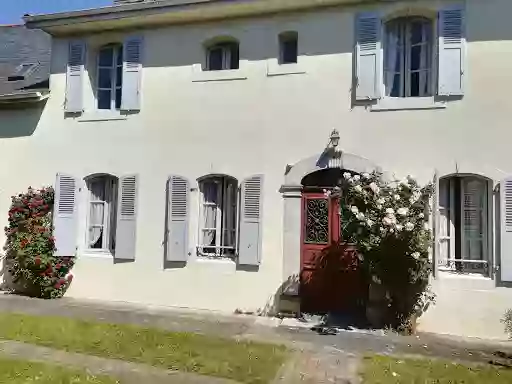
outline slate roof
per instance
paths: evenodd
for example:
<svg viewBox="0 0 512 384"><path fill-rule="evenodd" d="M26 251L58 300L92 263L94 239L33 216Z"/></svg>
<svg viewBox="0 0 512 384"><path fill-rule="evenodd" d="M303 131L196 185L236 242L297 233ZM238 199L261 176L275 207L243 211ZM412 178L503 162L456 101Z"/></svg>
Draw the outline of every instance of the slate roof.
<svg viewBox="0 0 512 384"><path fill-rule="evenodd" d="M30 90L49 90L50 63L51 53L51 37L46 33L40 30L34 29L28 29L23 26L0 26L0 95L25 93Z"/></svg>

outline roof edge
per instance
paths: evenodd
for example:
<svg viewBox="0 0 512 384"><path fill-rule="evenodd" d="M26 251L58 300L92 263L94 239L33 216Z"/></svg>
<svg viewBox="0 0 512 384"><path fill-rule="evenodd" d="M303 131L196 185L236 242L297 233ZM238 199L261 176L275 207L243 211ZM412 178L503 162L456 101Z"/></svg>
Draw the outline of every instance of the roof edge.
<svg viewBox="0 0 512 384"><path fill-rule="evenodd" d="M28 28L40 28L53 35L63 35L81 32L85 26L90 31L106 29L105 23L109 23L108 29L124 29L132 27L142 27L146 25L151 25L151 16L161 24L185 23L223 18L236 18L257 15L295 11L334 6L376 2L380 0L234 0L163 0L159 1L122 4L99 8L68 12L30 16L26 16L23 18ZM169 16L166 20L162 20L162 15ZM398 0L385 0L389 2ZM126 22L131 20L131 24Z"/></svg>

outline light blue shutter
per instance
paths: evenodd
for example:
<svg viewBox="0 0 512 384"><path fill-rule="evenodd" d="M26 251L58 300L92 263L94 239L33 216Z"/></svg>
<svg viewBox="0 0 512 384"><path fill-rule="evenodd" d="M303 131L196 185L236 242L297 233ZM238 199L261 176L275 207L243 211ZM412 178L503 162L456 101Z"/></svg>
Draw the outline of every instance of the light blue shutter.
<svg viewBox="0 0 512 384"><path fill-rule="evenodd" d="M136 111L140 110L141 83L142 69L142 59L143 41L141 37L137 37L131 36L126 39L123 46L123 56L124 60L123 65L123 72L122 95L121 109L127 111Z"/></svg>
<svg viewBox="0 0 512 384"><path fill-rule="evenodd" d="M167 190L168 202L168 224L167 233L166 256L166 261L177 262L182 262L187 260L188 254L188 241L189 219L189 193L190 187L187 179L173 174L168 180Z"/></svg>
<svg viewBox="0 0 512 384"><path fill-rule="evenodd" d="M465 13L463 8L459 7L450 7L439 12L439 62L438 85L438 94L441 96L459 96L464 94L465 50Z"/></svg>
<svg viewBox="0 0 512 384"><path fill-rule="evenodd" d="M118 201L117 218L117 222L114 258L122 260L135 260L136 246L137 213L138 197L138 175L126 175L119 179Z"/></svg>
<svg viewBox="0 0 512 384"><path fill-rule="evenodd" d="M382 73L381 34L381 20L378 14L374 13L362 13L357 15L356 20L356 71L355 75L356 85L356 100L368 100L380 98L381 94Z"/></svg>
<svg viewBox="0 0 512 384"><path fill-rule="evenodd" d="M440 229L440 184L438 176L437 171L435 171L433 179L433 187L434 189L432 197L432 209L433 213L432 222L433 239L432 260L432 269L434 277L437 277L438 273L438 268L440 257L441 248Z"/></svg>
<svg viewBox="0 0 512 384"><path fill-rule="evenodd" d="M76 251L77 229L77 209L78 181L72 176L58 173L56 178L54 206L53 211L53 221L55 242L56 250L54 255L59 257L70 256L75 256Z"/></svg>
<svg viewBox="0 0 512 384"><path fill-rule="evenodd" d="M241 206L239 240L239 251L238 264L255 266L259 265L261 261L262 233L262 211L263 175L255 175L243 181L241 188Z"/></svg>
<svg viewBox="0 0 512 384"><path fill-rule="evenodd" d="M70 41L69 46L67 69L66 98L65 105L65 111L69 113L81 113L83 110L83 83L85 59L85 49L86 45L84 41Z"/></svg>
<svg viewBox="0 0 512 384"><path fill-rule="evenodd" d="M509 176L501 181L500 194L501 202L500 200L501 210L501 228L500 261L500 268L501 280L507 282L512 282L512 176Z"/></svg>

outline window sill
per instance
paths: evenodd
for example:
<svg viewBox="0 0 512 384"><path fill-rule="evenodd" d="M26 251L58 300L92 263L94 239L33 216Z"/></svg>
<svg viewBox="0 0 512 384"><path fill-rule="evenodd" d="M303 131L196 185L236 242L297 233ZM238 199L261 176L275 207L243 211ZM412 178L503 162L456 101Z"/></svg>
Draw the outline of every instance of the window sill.
<svg viewBox="0 0 512 384"><path fill-rule="evenodd" d="M81 255L79 256L90 258L97 258L110 259L110 260L114 258L114 256L110 251L102 250L96 250L98 251L88 249L79 254Z"/></svg>
<svg viewBox="0 0 512 384"><path fill-rule="evenodd" d="M248 78L245 72L239 69L237 70L230 70L208 71L195 71L193 74L192 82L204 82L227 81L245 80Z"/></svg>
<svg viewBox="0 0 512 384"><path fill-rule="evenodd" d="M275 62L268 62L267 67L267 76L269 77L289 75L305 74L306 72L304 68L298 63L282 64Z"/></svg>
<svg viewBox="0 0 512 384"><path fill-rule="evenodd" d="M198 255L196 259L197 263L210 263L223 264L227 264L231 265L236 264L234 259L230 257L220 256L213 257L209 257L204 255Z"/></svg>
<svg viewBox="0 0 512 384"><path fill-rule="evenodd" d="M419 110L438 109L442 109L446 108L446 102L436 101L434 97L420 97L400 98L396 98L386 97L378 100L377 104L371 106L370 109L373 112L391 111L408 110Z"/></svg>
<svg viewBox="0 0 512 384"><path fill-rule="evenodd" d="M466 272L458 272L451 269L449 268L441 267L438 269L440 274L439 278L440 277L445 278L456 279L458 278L463 279L486 280L493 280L489 276L483 273L478 273L472 272L474 273Z"/></svg>
<svg viewBox="0 0 512 384"><path fill-rule="evenodd" d="M127 120L127 115L123 114L119 111L100 111L99 110L92 112L84 112L78 119L79 122L87 122L104 121L123 120Z"/></svg>

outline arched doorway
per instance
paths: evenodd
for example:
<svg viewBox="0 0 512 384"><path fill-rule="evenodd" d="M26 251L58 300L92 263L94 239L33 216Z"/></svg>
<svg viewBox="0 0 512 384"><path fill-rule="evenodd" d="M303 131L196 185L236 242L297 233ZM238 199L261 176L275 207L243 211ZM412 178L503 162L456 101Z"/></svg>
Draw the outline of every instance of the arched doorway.
<svg viewBox="0 0 512 384"><path fill-rule="evenodd" d="M352 316L356 314L358 305L364 293L360 271L357 267L359 260L354 246L341 243L340 230L339 199L329 198L324 192L336 186L345 171L339 168L329 168L316 171L305 176L302 180L302 216L301 257L300 284L299 288L301 312L322 314L329 313L335 313Z"/></svg>

